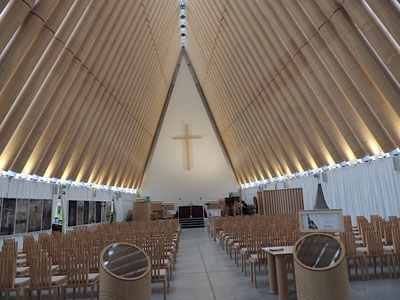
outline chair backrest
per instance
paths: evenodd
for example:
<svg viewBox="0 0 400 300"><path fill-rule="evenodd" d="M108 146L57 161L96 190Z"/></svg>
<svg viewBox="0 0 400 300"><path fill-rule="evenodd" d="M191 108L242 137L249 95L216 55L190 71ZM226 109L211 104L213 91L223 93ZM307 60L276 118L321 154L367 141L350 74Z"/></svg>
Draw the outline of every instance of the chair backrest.
<svg viewBox="0 0 400 300"><path fill-rule="evenodd" d="M72 285L84 285L88 283L89 265L89 257L88 252L84 254L70 254L67 258L67 284Z"/></svg>
<svg viewBox="0 0 400 300"><path fill-rule="evenodd" d="M399 254L400 254L400 229L396 228L397 229L392 229L392 234L394 250L394 253Z"/></svg>
<svg viewBox="0 0 400 300"><path fill-rule="evenodd" d="M152 267L152 278L155 279L159 279L164 276L161 272L162 272L163 267L164 263L163 243L164 243L162 238L153 238L149 240L150 250L150 256Z"/></svg>
<svg viewBox="0 0 400 300"><path fill-rule="evenodd" d="M370 255L377 255L375 256L383 255L384 253L383 247L382 240L380 233L376 231L367 231L366 233L365 231L367 249L367 253Z"/></svg>
<svg viewBox="0 0 400 300"><path fill-rule="evenodd" d="M351 232L341 232L340 235L340 239L344 245L345 247L345 253L347 257L353 257L355 256L357 252L356 251L355 239L353 233Z"/></svg>
<svg viewBox="0 0 400 300"><path fill-rule="evenodd" d="M38 255L33 255L31 259L29 271L30 273L30 288L40 288L47 287L51 286L52 282L52 258L48 257L47 253L42 250L40 250Z"/></svg>
<svg viewBox="0 0 400 300"><path fill-rule="evenodd" d="M393 226L389 223L384 225L383 225L382 229L383 231L383 235L385 240L385 244L387 245L391 245L393 244L392 231Z"/></svg>
<svg viewBox="0 0 400 300"><path fill-rule="evenodd" d="M14 281L16 274L16 269L17 265L16 258L8 257L4 256L4 257L0 256L0 292L4 290L13 289L14 287Z"/></svg>

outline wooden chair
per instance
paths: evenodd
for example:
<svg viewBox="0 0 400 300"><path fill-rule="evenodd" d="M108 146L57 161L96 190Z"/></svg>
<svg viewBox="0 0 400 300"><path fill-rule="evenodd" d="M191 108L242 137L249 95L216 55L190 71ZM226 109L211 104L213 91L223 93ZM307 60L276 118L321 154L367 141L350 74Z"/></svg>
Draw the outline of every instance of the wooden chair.
<svg viewBox="0 0 400 300"><path fill-rule="evenodd" d="M15 299L19 300L21 289L22 288L28 285L30 281L29 277L16 278L16 272L17 264L16 257L9 257L5 254L0 256L0 298L8 300L12 291L16 293ZM25 299L25 292L22 298ZM2 297L4 292L5 298Z"/></svg>
<svg viewBox="0 0 400 300"><path fill-rule="evenodd" d="M363 280L365 279L364 272L364 268L367 269L367 268L364 255L357 253L356 248L356 246L354 236L352 232L341 232L340 235L340 239L343 243L345 247L345 255L347 260L348 272L349 276L351 275L350 268L350 260L352 260L355 271L355 274L358 275L358 271L357 260L359 261L362 278Z"/></svg>
<svg viewBox="0 0 400 300"><path fill-rule="evenodd" d="M33 296L33 291L37 291L38 296L39 294L39 299L41 299L41 290L49 290L49 297L54 289L53 299L57 299L57 294L58 296L60 286L65 282L67 278L65 275L53 276L52 273L52 259L48 257L47 253L41 251L38 255L31 258L30 263L30 276L31 278L29 287L25 290L31 300Z"/></svg>
<svg viewBox="0 0 400 300"><path fill-rule="evenodd" d="M374 270L375 275L376 273L376 258L379 258L379 260L381 271L382 276L383 274L383 258L388 268L390 278L392 278L392 269L391 271L392 259L392 254L384 251L381 235L378 231L367 231L365 232L367 247L367 253L366 258L372 259ZM367 277L368 275L368 268L367 270ZM391 262L389 263L390 258Z"/></svg>
<svg viewBox="0 0 400 300"><path fill-rule="evenodd" d="M260 268L261 264L266 264L267 260L267 256L266 252L263 251L262 248L267 246L267 242L265 238L263 238L259 237L256 241L256 252L255 254L251 254L249 258L251 269L251 279L254 284L255 288L257 288L257 279L256 274L257 276L256 268L257 264Z"/></svg>
<svg viewBox="0 0 400 300"><path fill-rule="evenodd" d="M149 241L150 247L150 251L147 253L150 253L150 257L152 265L152 277L151 279L152 283L159 283L159 282L163 283L164 296L164 300L166 300L166 294L169 293L169 273L167 269L165 269L164 264L163 245L163 241L160 239L154 239Z"/></svg>
<svg viewBox="0 0 400 300"><path fill-rule="evenodd" d="M65 283L62 287L62 291L63 299L66 300L66 292L67 288L73 288L73 299L75 300L77 295L79 300L81 296L86 298L87 287L90 287L90 299L94 300L94 286L98 283L99 279L98 273L91 276L89 272L90 268L89 254L85 253L84 255L79 254L71 255L67 258L67 279ZM83 291L81 295L81 287ZM76 290L78 291L76 296Z"/></svg>
<svg viewBox="0 0 400 300"><path fill-rule="evenodd" d="M399 274L400 272L400 229L399 229L395 228L397 229L392 229L392 234L394 250L393 257L393 272L397 278L397 266L399 269Z"/></svg>

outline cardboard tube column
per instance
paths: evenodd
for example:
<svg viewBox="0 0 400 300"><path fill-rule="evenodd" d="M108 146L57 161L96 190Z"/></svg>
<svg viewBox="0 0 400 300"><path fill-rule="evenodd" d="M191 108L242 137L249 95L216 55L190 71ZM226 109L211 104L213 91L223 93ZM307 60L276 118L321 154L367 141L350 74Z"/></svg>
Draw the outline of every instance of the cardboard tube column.
<svg viewBox="0 0 400 300"><path fill-rule="evenodd" d="M293 249L294 264L296 277L297 299L302 300L315 299L334 300L338 299L345 300L350 300L350 289L345 258L345 250L343 244L338 240L330 235L322 233L316 233L305 236L297 241Z"/></svg>
<svg viewBox="0 0 400 300"><path fill-rule="evenodd" d="M103 249L100 255L100 286L99 299L104 300L128 300L132 299L139 300L151 300L151 263L147 254L141 249L133 245L125 243L117 243L110 245Z"/></svg>

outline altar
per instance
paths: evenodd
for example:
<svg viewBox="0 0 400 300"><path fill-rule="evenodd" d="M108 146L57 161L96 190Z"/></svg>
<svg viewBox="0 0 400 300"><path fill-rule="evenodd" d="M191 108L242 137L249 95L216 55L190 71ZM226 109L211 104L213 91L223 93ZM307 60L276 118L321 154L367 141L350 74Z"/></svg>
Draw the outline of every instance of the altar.
<svg viewBox="0 0 400 300"><path fill-rule="evenodd" d="M203 218L204 216L204 210L203 205L189 205L185 206L179 206L178 209L178 215L180 219L193 218Z"/></svg>
<svg viewBox="0 0 400 300"><path fill-rule="evenodd" d="M185 206L179 206L178 209L178 217L182 228L204 227L204 209L203 205L189 205Z"/></svg>

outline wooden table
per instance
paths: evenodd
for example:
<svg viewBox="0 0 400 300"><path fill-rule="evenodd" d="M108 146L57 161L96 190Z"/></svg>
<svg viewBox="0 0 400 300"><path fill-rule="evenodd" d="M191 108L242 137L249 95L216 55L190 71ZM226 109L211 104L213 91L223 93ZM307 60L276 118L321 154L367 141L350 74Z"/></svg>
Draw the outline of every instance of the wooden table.
<svg viewBox="0 0 400 300"><path fill-rule="evenodd" d="M270 293L279 294L279 300L289 300L289 295L288 278L286 269L286 265L285 256L293 254L293 246L283 246L279 247L268 247L261 249L267 253L269 281Z"/></svg>

